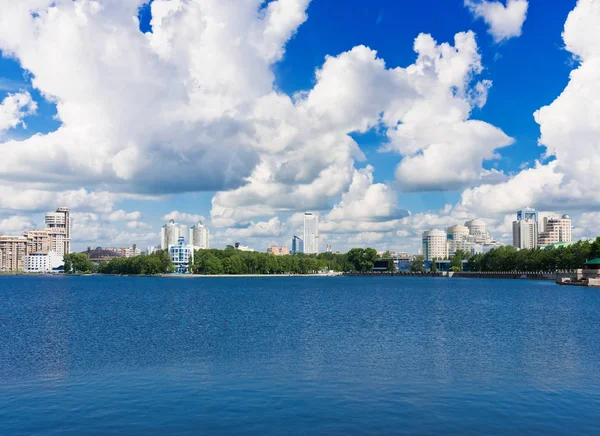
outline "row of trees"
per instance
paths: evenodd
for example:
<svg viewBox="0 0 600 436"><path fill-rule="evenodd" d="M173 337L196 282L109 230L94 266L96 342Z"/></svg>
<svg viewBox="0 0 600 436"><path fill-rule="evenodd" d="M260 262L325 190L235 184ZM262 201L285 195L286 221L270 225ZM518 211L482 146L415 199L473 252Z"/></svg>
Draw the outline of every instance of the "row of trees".
<svg viewBox="0 0 600 436"><path fill-rule="evenodd" d="M375 249L370 248L364 249L360 248L352 249L347 254L323 253L316 255L309 255L301 254L280 256L264 253L238 251L232 245L223 250L216 249L200 250L196 251L191 269L192 273L209 275L228 274L234 275L247 274L312 274L324 271L351 272L371 272L376 261L380 259ZM118 257L108 262L97 265L90 261L85 253L76 253L65 256L65 272L71 274L75 273L82 274L90 273L109 274L144 275L164 274L173 272L174 268L166 250L156 252L150 255L144 255L128 258ZM388 269L393 270L394 264L390 260Z"/></svg>
<svg viewBox="0 0 600 436"><path fill-rule="evenodd" d="M593 242L581 241L568 246L551 249L530 249L518 250L511 246L502 247L491 251L485 254L478 254L467 258L470 271L479 272L496 272L519 271L530 272L566 270L580 269L586 261L600 257L600 237Z"/></svg>
<svg viewBox="0 0 600 436"><path fill-rule="evenodd" d="M87 274L91 273L110 274L145 275L163 274L172 272L174 268L169 256L166 250L161 250L149 255L144 255L127 258L121 257L115 258L108 262L98 265L88 259L86 253L73 253L64 256L64 271L68 274Z"/></svg>

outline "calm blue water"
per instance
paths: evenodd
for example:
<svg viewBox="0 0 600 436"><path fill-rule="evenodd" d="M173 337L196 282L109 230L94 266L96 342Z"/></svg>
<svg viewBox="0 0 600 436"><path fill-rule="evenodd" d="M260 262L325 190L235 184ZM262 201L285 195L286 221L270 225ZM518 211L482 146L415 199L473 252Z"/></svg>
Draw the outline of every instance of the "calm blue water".
<svg viewBox="0 0 600 436"><path fill-rule="evenodd" d="M0 434L259 434L439 434L600 434L600 290L560 287L544 282L453 279L365 278L164 279L104 277L40 278L0 277Z"/></svg>

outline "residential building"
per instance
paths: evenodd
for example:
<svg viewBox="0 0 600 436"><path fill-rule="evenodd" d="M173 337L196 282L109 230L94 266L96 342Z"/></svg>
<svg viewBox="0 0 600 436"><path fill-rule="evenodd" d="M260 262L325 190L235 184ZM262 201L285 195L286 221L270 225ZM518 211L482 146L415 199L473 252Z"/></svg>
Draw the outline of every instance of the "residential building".
<svg viewBox="0 0 600 436"><path fill-rule="evenodd" d="M71 221L69 207L60 207L54 212L46 213L45 218L46 229L49 231L51 243L49 248L60 256L71 253Z"/></svg>
<svg viewBox="0 0 600 436"><path fill-rule="evenodd" d="M103 249L105 250L114 252L125 258L135 257L141 255L141 250L137 248L136 244L132 245L134 246L121 248L113 247L109 247Z"/></svg>
<svg viewBox="0 0 600 436"><path fill-rule="evenodd" d="M532 215L528 215L529 219L518 219L519 218L523 218L526 216L517 214L517 220L518 221L513 221L513 246L520 250L527 249L532 249L537 247L538 237L538 221L533 219Z"/></svg>
<svg viewBox="0 0 600 436"><path fill-rule="evenodd" d="M304 248L303 252L307 254L319 254L319 219L318 215L307 211L304 215Z"/></svg>
<svg viewBox="0 0 600 436"><path fill-rule="evenodd" d="M169 254L172 262L175 267L176 272L182 274L191 272L191 267L193 263L194 257L194 250L193 246L185 244L185 238L181 236L178 240L178 244L169 246Z"/></svg>
<svg viewBox="0 0 600 436"><path fill-rule="evenodd" d="M24 235L27 240L27 254L44 253L51 251L52 242L51 237L51 233L49 229L45 229L41 230L30 230L25 232Z"/></svg>
<svg viewBox="0 0 600 436"><path fill-rule="evenodd" d="M534 209L529 208L525 208L517 212L517 221L531 221L538 222L539 220L539 213Z"/></svg>
<svg viewBox="0 0 600 436"><path fill-rule="evenodd" d="M287 255L289 254L289 250L287 247L283 246L269 246L267 250L267 254L272 254L276 256L280 256Z"/></svg>
<svg viewBox="0 0 600 436"><path fill-rule="evenodd" d="M171 220L161 228L161 249L167 249L171 246L178 245L179 238L184 237L185 239L187 226L178 224L173 220Z"/></svg>
<svg viewBox="0 0 600 436"><path fill-rule="evenodd" d="M149 255L154 253L160 249L155 246L149 246L147 249L146 253Z"/></svg>
<svg viewBox="0 0 600 436"><path fill-rule="evenodd" d="M485 222L476 218L465 223L465 227L469 228L469 235L473 237L474 239L479 240L484 240L489 238L489 234L488 234Z"/></svg>
<svg viewBox="0 0 600 436"><path fill-rule="evenodd" d="M446 259L448 256L448 249L447 236L446 231L435 229L433 230L425 231L422 236L423 252L426 261L431 261L435 259Z"/></svg>
<svg viewBox="0 0 600 436"><path fill-rule="evenodd" d="M24 265L24 271L30 273L44 273L59 272L64 263L63 258L53 251L43 252L37 252L25 256Z"/></svg>
<svg viewBox="0 0 600 436"><path fill-rule="evenodd" d="M190 243L194 248L195 250L206 249L210 249L209 242L209 229L199 221L198 223L190 228Z"/></svg>
<svg viewBox="0 0 600 436"><path fill-rule="evenodd" d="M293 236L292 241L292 254L301 253L305 252L304 251L304 247L303 240L297 236Z"/></svg>
<svg viewBox="0 0 600 436"><path fill-rule="evenodd" d="M470 252L472 243L469 242L470 231L468 227L459 225L455 225L447 229L447 236L449 256L453 256L458 250L466 251Z"/></svg>
<svg viewBox="0 0 600 436"><path fill-rule="evenodd" d="M572 242L572 225L571 218L567 215L563 215L560 219L549 217L544 217L544 231L539 233L538 242L538 246L546 246L561 242Z"/></svg>
<svg viewBox="0 0 600 436"><path fill-rule="evenodd" d="M23 236L14 236L0 235L0 271L7 272L13 272L24 271L24 267L25 257L27 253L27 238Z"/></svg>

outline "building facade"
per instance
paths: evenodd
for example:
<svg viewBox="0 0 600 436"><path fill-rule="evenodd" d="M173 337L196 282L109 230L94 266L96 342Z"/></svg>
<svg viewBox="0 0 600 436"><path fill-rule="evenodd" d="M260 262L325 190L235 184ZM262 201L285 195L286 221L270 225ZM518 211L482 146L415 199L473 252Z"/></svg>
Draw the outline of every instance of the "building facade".
<svg viewBox="0 0 600 436"><path fill-rule="evenodd" d="M266 249L268 254L272 254L276 256L280 256L287 255L289 254L289 250L287 247L283 246L270 246Z"/></svg>
<svg viewBox="0 0 600 436"><path fill-rule="evenodd" d="M453 256L457 251L461 250L470 252L471 246L469 239L470 231L468 227L459 225L455 225L447 229L448 251L449 256Z"/></svg>
<svg viewBox="0 0 600 436"><path fill-rule="evenodd" d="M195 250L204 249L210 249L209 238L210 232L208 228L200 222L190 228L190 243L194 248Z"/></svg>
<svg viewBox="0 0 600 436"><path fill-rule="evenodd" d="M45 273L58 272L63 263L63 258L53 251L50 251L45 253L41 252L37 252L33 254L29 254L25 256L24 267L25 272L30 273Z"/></svg>
<svg viewBox="0 0 600 436"><path fill-rule="evenodd" d="M572 223L571 218L567 215L563 215L560 219L549 217L544 218L544 231L539 233L538 242L538 246L545 246L563 242L572 242Z"/></svg>
<svg viewBox="0 0 600 436"><path fill-rule="evenodd" d="M44 253L51 251L52 244L50 231L47 228L42 230L30 230L25 232L24 235L27 240L27 254Z"/></svg>
<svg viewBox="0 0 600 436"><path fill-rule="evenodd" d="M54 212L46 213L45 218L46 229L50 235L50 250L61 256L71 253L71 221L69 207L60 207Z"/></svg>
<svg viewBox="0 0 600 436"><path fill-rule="evenodd" d="M292 241L292 254L300 253L304 253L304 248L303 241L300 237L296 236L293 236Z"/></svg>
<svg viewBox="0 0 600 436"><path fill-rule="evenodd" d="M191 272L191 267L193 263L194 257L194 248L190 245L186 245L184 237L180 237L178 240L178 244L169 246L169 255L177 273L183 274Z"/></svg>
<svg viewBox="0 0 600 436"><path fill-rule="evenodd" d="M448 258L448 250L447 235L445 231L435 229L433 230L425 231L422 236L423 254L426 261L431 261L435 259L444 259Z"/></svg>
<svg viewBox="0 0 600 436"><path fill-rule="evenodd" d="M27 238L20 236L8 236L2 235L0 238L0 271L5 272L15 272L24 271L24 264L27 251Z"/></svg>
<svg viewBox="0 0 600 436"><path fill-rule="evenodd" d="M163 226L161 230L161 246L162 250L167 249L171 246L178 245L179 238L186 236L186 232L187 226L178 224L173 220L172 220Z"/></svg>
<svg viewBox="0 0 600 436"><path fill-rule="evenodd" d="M513 246L519 249L535 249L538 244L538 223L537 219L538 215L536 211L529 209L517 212L517 221L513 221Z"/></svg>
<svg viewBox="0 0 600 436"><path fill-rule="evenodd" d="M319 254L319 216L313 213L307 212L304 215L304 236L303 240L304 244L304 248L303 253L310 254Z"/></svg>

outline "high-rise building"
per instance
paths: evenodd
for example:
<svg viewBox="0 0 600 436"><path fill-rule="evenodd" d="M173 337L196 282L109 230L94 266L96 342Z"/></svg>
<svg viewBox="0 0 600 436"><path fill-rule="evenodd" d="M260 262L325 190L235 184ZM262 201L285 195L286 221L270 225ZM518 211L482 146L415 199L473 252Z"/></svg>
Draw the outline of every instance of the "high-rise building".
<svg viewBox="0 0 600 436"><path fill-rule="evenodd" d="M287 255L289 254L289 250L287 247L283 246L270 246L266 249L268 254L272 254L276 256L280 256Z"/></svg>
<svg viewBox="0 0 600 436"><path fill-rule="evenodd" d="M0 271L7 272L13 272L24 271L24 264L27 251L27 238L20 236L8 236L2 235L0 238Z"/></svg>
<svg viewBox="0 0 600 436"><path fill-rule="evenodd" d="M470 231L468 227L459 225L455 225L447 229L447 235L449 255L452 256L459 250L470 251L470 244L469 239Z"/></svg>
<svg viewBox="0 0 600 436"><path fill-rule="evenodd" d="M171 245L169 247L169 254L172 262L175 267L177 273L186 273L190 272L191 265L193 264L194 256L194 250L192 246L185 244L185 239L182 235L178 240L177 244Z"/></svg>
<svg viewBox="0 0 600 436"><path fill-rule="evenodd" d="M517 220L513 222L513 246L519 249L533 249L537 247L538 241L538 211L527 208L517 212Z"/></svg>
<svg viewBox="0 0 600 436"><path fill-rule="evenodd" d="M519 249L533 249L537 247L538 239L538 226L536 221L526 220L513 221L513 246Z"/></svg>
<svg viewBox="0 0 600 436"><path fill-rule="evenodd" d="M46 229L49 231L51 243L50 249L60 256L71 253L71 225L70 212L68 207L60 207L54 212L46 213L45 217Z"/></svg>
<svg viewBox="0 0 600 436"><path fill-rule="evenodd" d="M303 252L307 254L319 254L319 216L313 213L307 212L304 215L304 248Z"/></svg>
<svg viewBox="0 0 600 436"><path fill-rule="evenodd" d="M178 224L173 220L171 220L161 228L161 247L163 250L168 248L174 245L178 245L179 238L184 237L185 239L186 227L187 226Z"/></svg>
<svg viewBox="0 0 600 436"><path fill-rule="evenodd" d="M292 254L301 253L303 253L304 249L303 244L303 240L297 236L293 236L292 241Z"/></svg>
<svg viewBox="0 0 600 436"><path fill-rule="evenodd" d="M41 230L30 230L25 232L24 235L27 240L27 255L38 253L46 253L51 250L52 246L51 233L48 228Z"/></svg>
<svg viewBox="0 0 600 436"><path fill-rule="evenodd" d="M479 219L473 219L465 223L465 227L469 228L469 234L475 238L487 238L489 237L486 226L485 222Z"/></svg>
<svg viewBox="0 0 600 436"><path fill-rule="evenodd" d="M544 217L544 231L539 233L538 242L538 246L545 246L561 242L572 242L572 225L571 218L567 215L563 215L560 219L549 217Z"/></svg>
<svg viewBox="0 0 600 436"><path fill-rule="evenodd" d="M199 221L198 223L190 228L190 243L194 248L196 250L209 248L209 229Z"/></svg>
<svg viewBox="0 0 600 436"><path fill-rule="evenodd" d="M426 261L431 261L435 259L442 260L448 258L448 249L447 236L445 231L435 229L433 230L425 231L422 236L423 252Z"/></svg>

